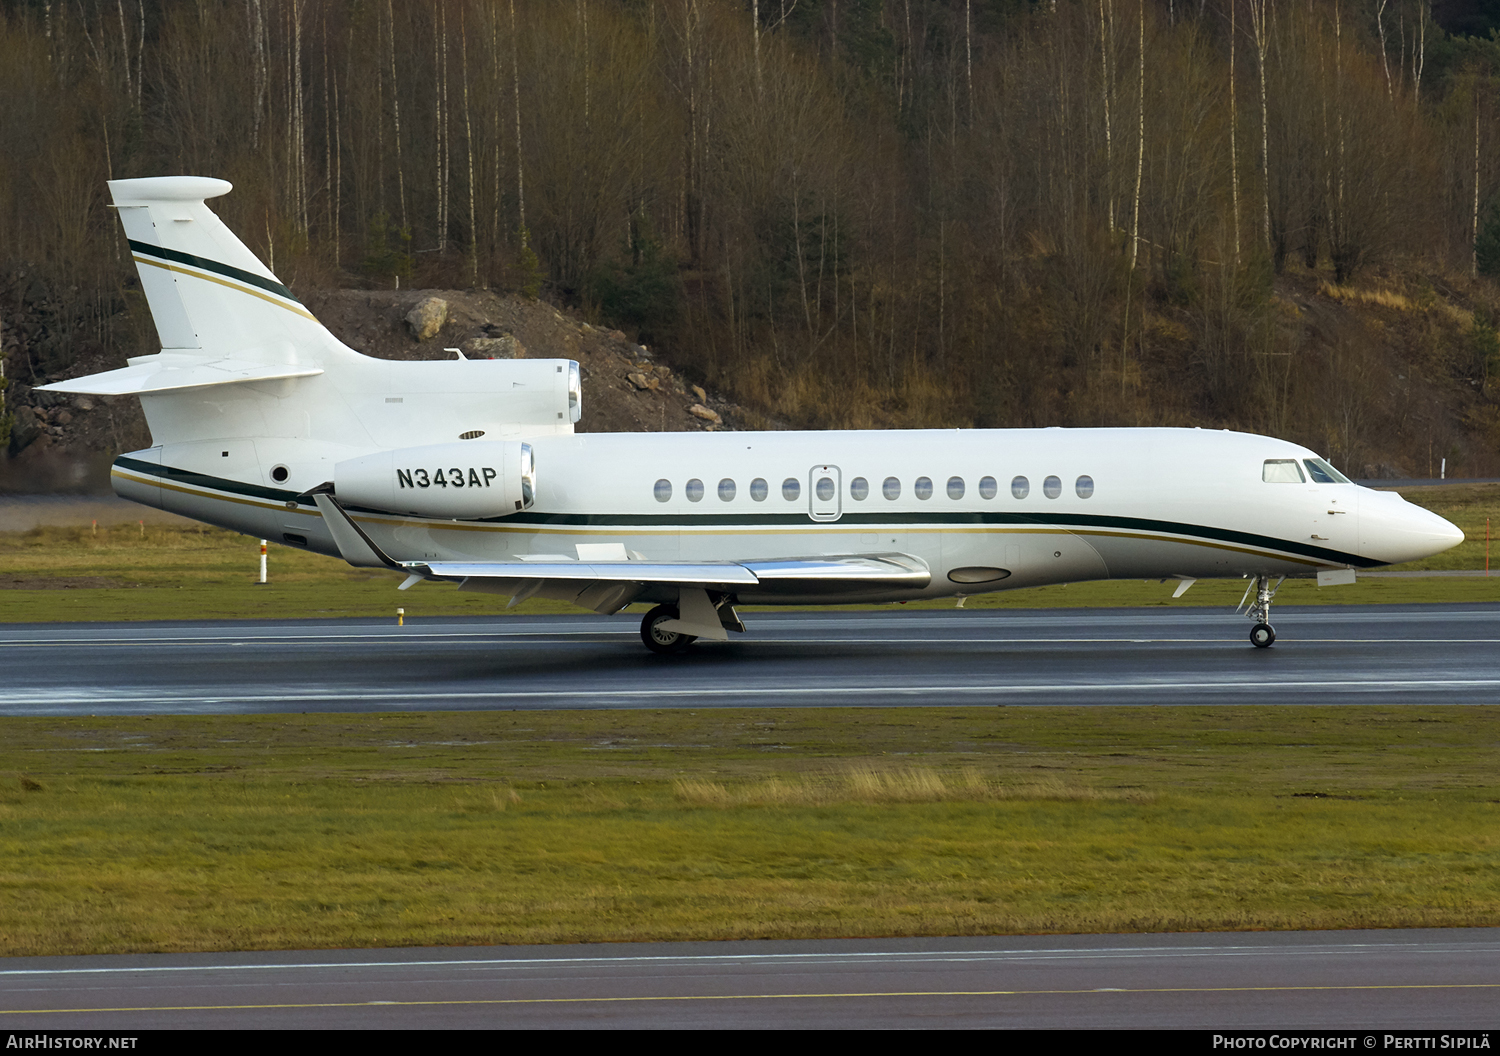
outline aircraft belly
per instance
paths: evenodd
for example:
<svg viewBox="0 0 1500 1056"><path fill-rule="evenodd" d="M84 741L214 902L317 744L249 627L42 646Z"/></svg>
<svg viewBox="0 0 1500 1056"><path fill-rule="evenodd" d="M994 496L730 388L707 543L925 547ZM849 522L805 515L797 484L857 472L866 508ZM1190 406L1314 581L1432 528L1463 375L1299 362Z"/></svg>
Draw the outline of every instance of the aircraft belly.
<svg viewBox="0 0 1500 1056"><path fill-rule="evenodd" d="M1110 578L1112 569L1087 539L1064 531L1039 530L980 533L951 533L945 537L942 557L943 581L949 593L960 590L969 594L1066 582L1075 582ZM950 577L959 571L988 568L1005 569L1011 575L991 583L979 583L967 589Z"/></svg>
<svg viewBox="0 0 1500 1056"><path fill-rule="evenodd" d="M162 489L153 483L143 481L132 475L119 472L111 472L111 485L117 495L128 500L156 509L162 508ZM149 449L131 452L129 456L140 461L161 464L161 447L154 447Z"/></svg>
<svg viewBox="0 0 1500 1056"><path fill-rule="evenodd" d="M318 516L286 510L275 505L258 503L204 492L153 488L162 497L161 508L188 518L221 527L253 537L339 557L339 551ZM288 536L299 537L306 542L300 543Z"/></svg>
<svg viewBox="0 0 1500 1056"><path fill-rule="evenodd" d="M1172 574L1198 578L1233 578L1248 574L1292 574L1309 571L1313 566L1309 561L1280 558L1252 548L1211 545L1195 541L1155 538L1132 534L1101 534L1090 537L1091 542L1107 563L1114 578L1159 578L1166 569Z"/></svg>
<svg viewBox="0 0 1500 1056"><path fill-rule="evenodd" d="M1160 577L1162 569L1171 569L1173 573L1198 578L1240 576L1240 562L1246 555L1227 550L1181 541L1122 534L1096 536L1091 540L1117 575L1122 578L1145 578Z"/></svg>

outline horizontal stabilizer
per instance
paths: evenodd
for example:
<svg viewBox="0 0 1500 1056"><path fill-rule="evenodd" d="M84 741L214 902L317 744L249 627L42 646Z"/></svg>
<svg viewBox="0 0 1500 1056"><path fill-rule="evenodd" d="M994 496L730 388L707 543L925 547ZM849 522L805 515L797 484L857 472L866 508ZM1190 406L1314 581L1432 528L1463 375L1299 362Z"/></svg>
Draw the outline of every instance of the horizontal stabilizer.
<svg viewBox="0 0 1500 1056"><path fill-rule="evenodd" d="M128 367L37 387L42 390L97 395L139 395L246 382L257 382L314 376L324 373L320 367L289 364L268 364L229 359L206 359L201 356L164 353L160 355L135 358Z"/></svg>

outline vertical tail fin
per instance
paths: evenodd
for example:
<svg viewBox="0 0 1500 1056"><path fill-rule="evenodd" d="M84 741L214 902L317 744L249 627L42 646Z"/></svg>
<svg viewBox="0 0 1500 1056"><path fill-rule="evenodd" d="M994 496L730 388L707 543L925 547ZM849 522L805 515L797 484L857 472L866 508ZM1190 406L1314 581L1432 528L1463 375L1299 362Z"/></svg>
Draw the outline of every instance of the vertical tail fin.
<svg viewBox="0 0 1500 1056"><path fill-rule="evenodd" d="M343 347L278 279L206 206L205 200L231 191L228 181L199 177L156 177L110 181L110 189L127 237L164 351L277 363L317 360Z"/></svg>

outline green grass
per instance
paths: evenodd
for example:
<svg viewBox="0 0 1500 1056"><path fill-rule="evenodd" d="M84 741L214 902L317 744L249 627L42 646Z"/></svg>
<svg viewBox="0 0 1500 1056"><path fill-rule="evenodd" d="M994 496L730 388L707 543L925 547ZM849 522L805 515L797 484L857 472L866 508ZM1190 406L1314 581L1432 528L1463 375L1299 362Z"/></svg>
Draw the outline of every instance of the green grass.
<svg viewBox="0 0 1500 1056"><path fill-rule="evenodd" d="M1226 929L1500 925L1500 796L1495 783L1500 707L1362 707L791 709L635 712L539 712L4 720L0 765L0 951L8 955L391 945Z"/></svg>
<svg viewBox="0 0 1500 1056"><path fill-rule="evenodd" d="M277 545L270 547L270 584L258 586L258 541L217 528L129 525L110 527L51 527L0 535L0 622L117 620L345 617L393 618L398 606L411 618L582 611L564 604L535 598L509 611L495 596L459 592L450 584L423 584L402 593L394 590L402 577L385 571L354 569L339 560ZM968 598L966 608L1175 605L1233 607L1244 593L1244 581L1201 581L1179 600L1170 598L1176 582L1115 581L1010 591ZM1485 578L1363 579L1352 586L1320 589L1311 581L1290 580L1277 596L1277 604L1500 602L1500 576ZM1485 519L1500 523L1500 485L1410 489L1408 497L1449 518L1466 531L1467 541L1448 553L1401 568L1416 569L1483 568ZM914 608L952 607L954 600L911 603Z"/></svg>

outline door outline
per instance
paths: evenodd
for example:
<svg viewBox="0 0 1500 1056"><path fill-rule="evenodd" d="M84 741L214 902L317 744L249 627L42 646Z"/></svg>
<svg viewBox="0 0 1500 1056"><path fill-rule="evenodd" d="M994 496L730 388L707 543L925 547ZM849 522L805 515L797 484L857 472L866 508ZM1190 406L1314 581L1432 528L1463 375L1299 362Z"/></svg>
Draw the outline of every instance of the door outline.
<svg viewBox="0 0 1500 1056"><path fill-rule="evenodd" d="M808 514L811 520L821 522L834 522L841 518L842 477L839 467L825 464L812 467L808 475ZM817 483L824 478L830 478L833 483L833 494L830 500L820 500L817 495Z"/></svg>

